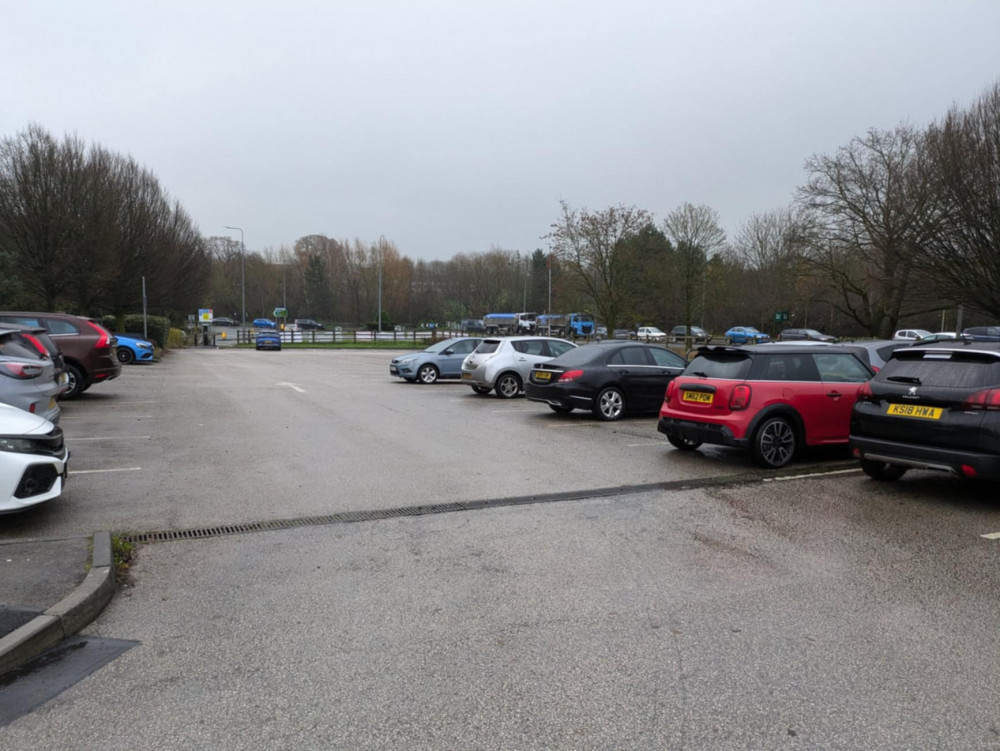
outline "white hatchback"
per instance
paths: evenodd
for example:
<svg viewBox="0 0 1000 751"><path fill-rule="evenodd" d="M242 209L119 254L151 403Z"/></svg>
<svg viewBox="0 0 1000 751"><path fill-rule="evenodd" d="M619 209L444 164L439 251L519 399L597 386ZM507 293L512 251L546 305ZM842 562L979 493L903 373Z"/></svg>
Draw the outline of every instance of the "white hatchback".
<svg viewBox="0 0 1000 751"><path fill-rule="evenodd" d="M486 394L495 388L498 398L512 398L521 393L524 384L534 366L558 356L576 347L574 343L557 338L528 336L484 339L474 351L466 357L462 364L461 375L462 382L470 385L476 394Z"/></svg>
<svg viewBox="0 0 1000 751"><path fill-rule="evenodd" d="M57 498L62 492L67 471L69 453L64 443L62 430L46 419L0 402L0 513L16 512L37 504Z"/></svg>

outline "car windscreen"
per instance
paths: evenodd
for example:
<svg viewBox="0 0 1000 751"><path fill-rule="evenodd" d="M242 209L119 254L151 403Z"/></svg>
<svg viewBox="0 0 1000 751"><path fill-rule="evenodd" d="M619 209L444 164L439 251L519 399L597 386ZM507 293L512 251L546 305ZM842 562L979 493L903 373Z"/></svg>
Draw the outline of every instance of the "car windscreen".
<svg viewBox="0 0 1000 751"><path fill-rule="evenodd" d="M704 352L697 355L687 367L684 372L684 376L693 376L709 378L732 379L745 379L753 360L747 354L731 352Z"/></svg>
<svg viewBox="0 0 1000 751"><path fill-rule="evenodd" d="M993 356L971 352L952 352L944 353L929 351L921 351L922 357L906 356L897 356L887 362L878 375L876 380L884 382L910 384L925 386L963 388L973 389L1000 386L1000 362Z"/></svg>

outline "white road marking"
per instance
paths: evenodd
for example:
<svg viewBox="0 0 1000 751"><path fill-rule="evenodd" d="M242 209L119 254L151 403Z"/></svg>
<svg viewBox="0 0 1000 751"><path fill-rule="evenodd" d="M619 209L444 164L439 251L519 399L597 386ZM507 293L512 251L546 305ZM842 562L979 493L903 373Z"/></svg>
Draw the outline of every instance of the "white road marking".
<svg viewBox="0 0 1000 751"><path fill-rule="evenodd" d="M984 534L980 537L991 540L1000 539L1000 531L995 533Z"/></svg>
<svg viewBox="0 0 1000 751"><path fill-rule="evenodd" d="M118 414L105 411L100 413L100 419L115 418L140 419L153 419L153 415ZM71 422L78 420L90 419L90 415L75 415L63 413L60 418L60 424L67 419Z"/></svg>
<svg viewBox="0 0 1000 751"><path fill-rule="evenodd" d="M305 389L304 389L293 383L285 382L280 382L275 385L280 386L286 386L291 388L299 393L305 393Z"/></svg>
<svg viewBox="0 0 1000 751"><path fill-rule="evenodd" d="M836 470L830 471L812 473L790 476L763 478L763 482L774 482L828 476L850 473L857 473L861 471L860 467L855 469Z"/></svg>
<svg viewBox="0 0 1000 751"><path fill-rule="evenodd" d="M115 436L79 438L68 438L67 440L75 443L79 442L94 441L117 440L146 439L150 439L152 437L147 435L141 436L135 436L117 435Z"/></svg>
<svg viewBox="0 0 1000 751"><path fill-rule="evenodd" d="M69 475L105 473L124 472L133 471L141 471L142 467L132 467L128 468L115 468L91 470L81 470L69 471Z"/></svg>

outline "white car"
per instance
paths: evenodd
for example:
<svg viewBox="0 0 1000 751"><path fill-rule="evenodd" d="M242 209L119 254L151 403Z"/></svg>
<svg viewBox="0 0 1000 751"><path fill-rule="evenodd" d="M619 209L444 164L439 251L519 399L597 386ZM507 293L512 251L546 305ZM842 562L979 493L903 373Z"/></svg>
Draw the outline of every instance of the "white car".
<svg viewBox="0 0 1000 751"><path fill-rule="evenodd" d="M462 363L461 374L462 382L470 385L477 394L486 394L495 388L498 398L512 398L521 393L524 384L534 366L558 356L576 347L574 343L558 338L527 336L499 338L486 338L478 346Z"/></svg>
<svg viewBox="0 0 1000 751"><path fill-rule="evenodd" d="M62 430L46 419L5 404L0 404L0 513L16 512L37 504L57 498L62 492L67 472L69 453L64 443Z"/></svg>
<svg viewBox="0 0 1000 751"><path fill-rule="evenodd" d="M906 329L896 331L893 336L893 340L898 341L914 341L931 335L931 332L923 329Z"/></svg>
<svg viewBox="0 0 1000 751"><path fill-rule="evenodd" d="M637 340L645 342L655 342L666 343L667 334L657 327L651 326L646 326L644 327L639 327L637 333Z"/></svg>

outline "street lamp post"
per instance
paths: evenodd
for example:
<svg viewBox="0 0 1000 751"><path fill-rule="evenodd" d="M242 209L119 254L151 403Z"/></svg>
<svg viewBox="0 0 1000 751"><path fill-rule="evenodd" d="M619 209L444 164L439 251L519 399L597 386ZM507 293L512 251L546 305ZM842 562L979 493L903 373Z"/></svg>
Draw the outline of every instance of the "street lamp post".
<svg viewBox="0 0 1000 751"><path fill-rule="evenodd" d="M378 310L377 323L378 329L376 336L376 340L381 333L382 327L382 268L384 239L384 235L380 236L378 266Z"/></svg>
<svg viewBox="0 0 1000 751"><path fill-rule="evenodd" d="M225 229L238 230L241 234L241 298L242 306L241 327L246 328L246 313L245 290L245 252L244 231L242 228L233 226L224 226Z"/></svg>

